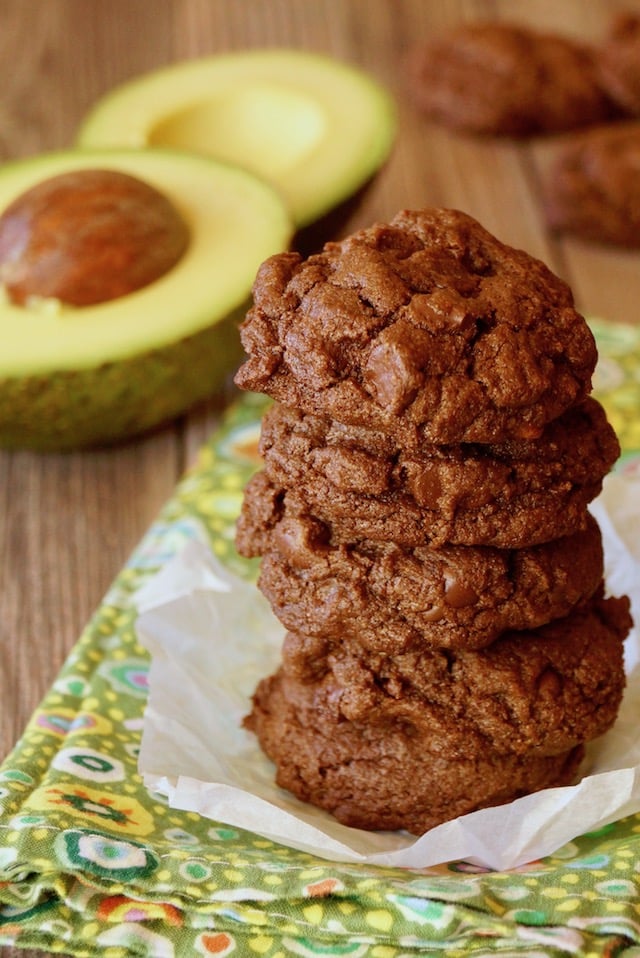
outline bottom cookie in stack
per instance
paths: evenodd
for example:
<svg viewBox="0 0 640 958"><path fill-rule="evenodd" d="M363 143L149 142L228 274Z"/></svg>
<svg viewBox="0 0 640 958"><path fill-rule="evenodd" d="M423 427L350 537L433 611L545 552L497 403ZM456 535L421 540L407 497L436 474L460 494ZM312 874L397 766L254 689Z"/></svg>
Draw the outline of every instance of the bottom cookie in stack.
<svg viewBox="0 0 640 958"><path fill-rule="evenodd" d="M257 734L262 748L277 766L276 783L300 799L330 812L340 823L369 830L404 830L419 835L442 822L477 809L503 803L545 787L570 784L584 755L582 745L555 756L524 756L513 753L497 753L491 749L452 758L441 752L429 752L429 742L394 723L389 725L357 724L319 715L312 687L300 685L294 691L307 693L305 708L280 672L262 682L255 695L253 711L246 725ZM438 734L438 745L445 744Z"/></svg>
<svg viewBox="0 0 640 958"><path fill-rule="evenodd" d="M585 743L606 731L615 718L623 692L622 644L630 626L628 599L603 599L600 594L583 608L535 630L506 633L484 650L460 651L426 648L418 652L389 656L366 653L356 641L346 642L334 654L318 656L305 636L288 633L279 671L258 684L247 724L277 768L277 783L305 801L326 809L344 824L367 829L404 829L419 835L444 821L476 809L505 802L539 789L571 783L582 759Z"/></svg>

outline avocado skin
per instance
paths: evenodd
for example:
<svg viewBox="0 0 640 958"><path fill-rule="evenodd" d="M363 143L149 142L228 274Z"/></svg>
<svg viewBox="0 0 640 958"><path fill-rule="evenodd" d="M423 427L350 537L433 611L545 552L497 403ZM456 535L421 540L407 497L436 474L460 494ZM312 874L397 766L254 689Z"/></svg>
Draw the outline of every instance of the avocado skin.
<svg viewBox="0 0 640 958"><path fill-rule="evenodd" d="M104 363L92 368L13 378L0 378L0 447L48 452L60 452L107 445L136 436L172 419L217 391L226 376L238 366L243 354L237 327L248 307L248 302L224 319L172 344L116 362Z"/></svg>

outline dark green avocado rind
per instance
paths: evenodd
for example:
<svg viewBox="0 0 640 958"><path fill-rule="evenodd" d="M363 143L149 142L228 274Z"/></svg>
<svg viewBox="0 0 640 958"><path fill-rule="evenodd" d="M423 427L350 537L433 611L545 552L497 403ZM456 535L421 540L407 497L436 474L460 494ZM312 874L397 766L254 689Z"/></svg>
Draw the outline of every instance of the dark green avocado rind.
<svg viewBox="0 0 640 958"><path fill-rule="evenodd" d="M92 368L25 377L0 379L0 447L32 449L42 451L66 451L113 443L138 435L173 419L198 402L214 394L243 357L237 328L249 304L245 303L242 308L220 321L168 346L151 350L117 362L108 362Z"/></svg>
<svg viewBox="0 0 640 958"><path fill-rule="evenodd" d="M4 348L0 348L0 447L55 451L102 445L137 435L185 412L191 405L223 389L226 377L242 360L238 326L249 305L251 286L259 265L266 257L288 247L294 227L279 196L255 177L210 159L166 151L84 151L45 154L5 165L0 172L0 210L41 180L77 169L117 169L154 184L175 202L191 228L191 241L184 255L167 274L140 290L106 303L72 309L54 301L16 306L7 295L0 296L0 323Z"/></svg>

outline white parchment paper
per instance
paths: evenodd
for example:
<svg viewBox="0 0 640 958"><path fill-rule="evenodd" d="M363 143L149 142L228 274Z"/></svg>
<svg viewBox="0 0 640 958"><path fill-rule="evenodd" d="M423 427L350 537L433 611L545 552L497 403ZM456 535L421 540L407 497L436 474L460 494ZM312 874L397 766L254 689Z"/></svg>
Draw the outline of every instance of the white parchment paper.
<svg viewBox="0 0 640 958"><path fill-rule="evenodd" d="M590 746L582 780L575 786L547 789L499 807L477 811L436 827L419 839L404 833L372 833L344 826L322 811L299 801L274 785L274 768L261 751L254 736L241 727L257 682L278 667L283 630L258 590L223 568L204 544L193 541L137 593L139 639L151 651L150 694L145 715L139 769L149 790L165 795L172 808L197 812L216 821L239 827L330 860L362 862L419 868L460 859L497 869L508 869L547 855L575 837L640 810L640 631L635 627L625 646L628 685L618 719L612 730ZM640 480L615 474L608 477L602 494L591 507L603 530L608 592L630 595L635 622L640 623Z"/></svg>

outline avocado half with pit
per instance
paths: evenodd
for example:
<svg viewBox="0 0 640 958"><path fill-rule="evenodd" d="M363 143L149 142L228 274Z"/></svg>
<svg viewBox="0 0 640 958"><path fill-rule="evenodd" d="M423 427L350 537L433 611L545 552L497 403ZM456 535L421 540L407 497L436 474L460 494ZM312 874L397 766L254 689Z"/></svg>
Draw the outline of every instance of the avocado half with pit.
<svg viewBox="0 0 640 958"><path fill-rule="evenodd" d="M0 237L10 249L0 267L0 338L0 446L60 450L111 442L146 430L177 415L216 390L241 358L237 322L247 305L258 265L267 257L288 247L294 227L282 200L272 188L245 171L199 155L154 149L146 150L94 150L51 153L7 164L0 168L0 222L9 209L48 183L98 171L120 174L146 185L167 202L186 229L175 263L156 278L129 292L111 291L108 301L92 301L82 293L74 305L45 286L24 293L15 277L26 242L19 216L14 222L9 219ZM89 238L79 246L90 281L101 242ZM48 232L75 233L68 202ZM120 242L116 242L116 260L103 259L102 268L119 275L125 270ZM99 225L102 214L93 210L86 217ZM50 272L57 278L65 264L58 262ZM83 200L76 202L75 216L82 216ZM82 286L71 270L71 286ZM112 287L108 274L102 285ZM127 226L116 238L130 233Z"/></svg>
<svg viewBox="0 0 640 958"><path fill-rule="evenodd" d="M203 153L243 167L269 182L283 197L297 227L308 226L359 190L381 166L391 149L396 129L396 107L388 92L367 73L326 56L288 49L260 49L186 61L143 75L114 89L95 105L80 128L78 140L80 147L164 147Z"/></svg>

